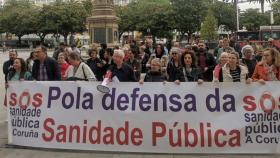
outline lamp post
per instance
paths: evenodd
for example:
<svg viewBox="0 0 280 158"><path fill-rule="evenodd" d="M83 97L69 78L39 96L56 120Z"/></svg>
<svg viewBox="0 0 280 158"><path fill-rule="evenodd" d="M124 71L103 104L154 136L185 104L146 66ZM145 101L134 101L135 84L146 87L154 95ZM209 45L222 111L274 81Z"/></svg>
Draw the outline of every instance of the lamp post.
<svg viewBox="0 0 280 158"><path fill-rule="evenodd" d="M236 0L236 5L235 3L236 11L236 16L237 20L236 18L237 22L236 20L237 24L236 22L237 28L236 30L239 31L239 13L238 0Z"/></svg>

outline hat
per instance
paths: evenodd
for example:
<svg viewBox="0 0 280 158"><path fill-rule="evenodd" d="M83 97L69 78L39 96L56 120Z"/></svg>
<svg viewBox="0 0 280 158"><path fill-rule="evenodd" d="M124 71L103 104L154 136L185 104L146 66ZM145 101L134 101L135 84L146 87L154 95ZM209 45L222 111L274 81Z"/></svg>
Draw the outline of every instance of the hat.
<svg viewBox="0 0 280 158"><path fill-rule="evenodd" d="M269 38L268 41L269 42L274 41L274 39L273 38Z"/></svg>

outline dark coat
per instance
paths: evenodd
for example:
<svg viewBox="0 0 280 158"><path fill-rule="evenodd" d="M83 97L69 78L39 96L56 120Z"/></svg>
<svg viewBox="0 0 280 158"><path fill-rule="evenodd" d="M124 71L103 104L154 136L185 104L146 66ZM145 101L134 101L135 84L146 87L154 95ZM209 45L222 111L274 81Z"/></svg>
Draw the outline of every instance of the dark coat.
<svg viewBox="0 0 280 158"><path fill-rule="evenodd" d="M47 56L44 62L45 67L46 65L46 69L49 82L50 81L57 81L61 80L61 77L60 68L57 62L57 61L52 58L48 57ZM40 62L39 60L35 60L32 68L32 75L33 79L38 80L38 76L40 68Z"/></svg>
<svg viewBox="0 0 280 158"><path fill-rule="evenodd" d="M160 72L156 72L148 71L145 76L144 81L147 82L162 82L166 80L166 76L159 71Z"/></svg>

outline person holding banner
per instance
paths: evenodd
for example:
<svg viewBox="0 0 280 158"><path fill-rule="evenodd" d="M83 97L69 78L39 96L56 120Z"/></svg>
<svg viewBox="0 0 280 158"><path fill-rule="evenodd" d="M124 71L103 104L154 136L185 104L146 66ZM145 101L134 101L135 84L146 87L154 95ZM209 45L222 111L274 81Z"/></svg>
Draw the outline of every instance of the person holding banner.
<svg viewBox="0 0 280 158"><path fill-rule="evenodd" d="M223 66L221 70L220 69L219 78L219 82L243 82L250 83L252 79L248 78L248 71L247 67L239 64L239 54L236 52L231 52L228 54L229 58L229 62Z"/></svg>
<svg viewBox="0 0 280 158"><path fill-rule="evenodd" d="M220 72L222 67L226 64L228 63L228 54L227 52L223 52L220 56L219 60L218 58L218 63L215 67L213 73L213 81L215 82L219 80L219 72Z"/></svg>
<svg viewBox="0 0 280 158"><path fill-rule="evenodd" d="M13 67L9 72L8 77L8 81L17 81L32 80L31 72L27 71L27 67L25 61L21 58L16 58L14 61Z"/></svg>
<svg viewBox="0 0 280 158"><path fill-rule="evenodd" d="M139 83L142 84L145 82L162 82L166 83L164 82L168 79L167 78L161 71L161 63L159 58L154 58L151 62L151 68L146 74L144 79L140 79Z"/></svg>
<svg viewBox="0 0 280 158"><path fill-rule="evenodd" d="M185 80L184 75L182 71L182 65L180 59L180 50L177 48L175 47L170 50L170 53L172 56L167 66L168 81L171 82L175 82L176 84L180 84L180 82L184 82Z"/></svg>
<svg viewBox="0 0 280 158"><path fill-rule="evenodd" d="M274 48L268 48L264 50L263 56L261 62L259 62L256 66L252 77L253 81L257 81L263 84L265 84L265 81L279 81L280 79L280 64L279 57L280 59L279 52Z"/></svg>
<svg viewBox="0 0 280 158"><path fill-rule="evenodd" d="M125 55L123 51L124 50L114 50L113 59L113 60L115 64L110 66L108 69L107 74L108 72L112 73L112 75L111 79L116 82L136 82L136 79L132 67L125 63L124 64L124 59Z"/></svg>
<svg viewBox="0 0 280 158"><path fill-rule="evenodd" d="M74 52L73 52L69 54L68 59L71 66L67 69L66 74L65 73L67 79L65 80L71 81L75 81L82 80L86 81L90 80L92 81L96 81L96 78L94 74L90 68L87 64L81 61L80 55Z"/></svg>
<svg viewBox="0 0 280 158"><path fill-rule="evenodd" d="M200 68L197 67L195 62L196 60L194 53L192 50L186 50L188 51L184 52L181 58L183 68L183 72L185 79L185 81L190 82L197 82L198 84L202 84L203 82L203 76Z"/></svg>

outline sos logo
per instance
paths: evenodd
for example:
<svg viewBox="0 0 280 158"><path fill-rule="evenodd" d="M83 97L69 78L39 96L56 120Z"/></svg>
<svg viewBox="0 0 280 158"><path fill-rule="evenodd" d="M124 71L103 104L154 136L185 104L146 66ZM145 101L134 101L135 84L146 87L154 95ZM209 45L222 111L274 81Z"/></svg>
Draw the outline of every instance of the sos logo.
<svg viewBox="0 0 280 158"><path fill-rule="evenodd" d="M255 99L257 98L253 96L246 96L243 98L243 102L246 104L242 107L247 111L254 111L257 109L258 105L260 109L265 112L270 113L275 110L279 109L280 111L280 105L277 104L280 102L280 97L275 97L270 93L272 92L265 91L260 97L259 99Z"/></svg>
<svg viewBox="0 0 280 158"><path fill-rule="evenodd" d="M37 108L41 106L42 105L43 97L41 93L38 93L32 94L27 90L25 90L21 93L11 93L9 97L9 105L12 107L19 105L22 109L26 109L29 106L34 106L32 107Z"/></svg>

